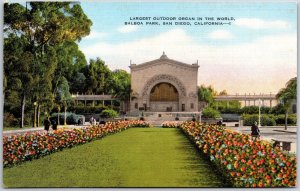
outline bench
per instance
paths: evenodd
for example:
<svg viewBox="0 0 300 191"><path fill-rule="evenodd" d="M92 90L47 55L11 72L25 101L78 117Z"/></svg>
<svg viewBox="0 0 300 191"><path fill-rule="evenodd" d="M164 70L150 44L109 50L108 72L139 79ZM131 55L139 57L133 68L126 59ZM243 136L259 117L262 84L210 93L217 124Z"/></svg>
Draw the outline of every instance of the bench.
<svg viewBox="0 0 300 191"><path fill-rule="evenodd" d="M288 141L284 141L273 139L271 140L274 141L273 147L279 146L277 147L279 147L284 151L291 151L291 143L293 142Z"/></svg>

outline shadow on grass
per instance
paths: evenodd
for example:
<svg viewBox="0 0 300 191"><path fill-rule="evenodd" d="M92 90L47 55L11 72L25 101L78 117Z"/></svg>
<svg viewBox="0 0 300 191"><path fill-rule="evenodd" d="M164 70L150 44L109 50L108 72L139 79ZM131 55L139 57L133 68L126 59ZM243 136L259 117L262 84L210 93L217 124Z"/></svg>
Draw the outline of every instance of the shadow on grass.
<svg viewBox="0 0 300 191"><path fill-rule="evenodd" d="M215 164L210 161L209 156L204 154L190 138L182 132L179 128L176 132L178 135L185 136L186 140L187 138L189 142L181 141L180 146L175 149L177 149L187 153L186 156L187 156L185 160L186 165L185 168L188 169L202 169L196 171L200 174L202 173L206 175L210 173L208 172L212 172L217 175L217 176L222 183L224 187L232 187L228 180L224 177L224 175L218 168ZM210 166L209 170L201 168L201 166ZM192 157L195 156L197 157Z"/></svg>

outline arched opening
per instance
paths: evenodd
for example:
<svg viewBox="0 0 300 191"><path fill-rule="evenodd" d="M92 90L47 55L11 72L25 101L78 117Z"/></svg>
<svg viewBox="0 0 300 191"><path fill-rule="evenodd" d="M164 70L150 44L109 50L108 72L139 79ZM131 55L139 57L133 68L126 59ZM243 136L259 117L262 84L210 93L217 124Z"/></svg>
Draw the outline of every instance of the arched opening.
<svg viewBox="0 0 300 191"><path fill-rule="evenodd" d="M178 109L179 95L177 90L176 87L169 83L163 82L157 84L151 89L149 101L150 101L150 107L151 111L178 111Z"/></svg>

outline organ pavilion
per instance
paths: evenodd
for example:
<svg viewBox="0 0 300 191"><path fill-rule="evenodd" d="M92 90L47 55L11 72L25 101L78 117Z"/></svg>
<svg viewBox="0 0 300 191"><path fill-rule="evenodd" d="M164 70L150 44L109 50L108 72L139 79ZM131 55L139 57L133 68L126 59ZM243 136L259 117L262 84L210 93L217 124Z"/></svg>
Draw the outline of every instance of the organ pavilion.
<svg viewBox="0 0 300 191"><path fill-rule="evenodd" d="M165 53L158 59L139 64L130 64L131 74L131 88L132 90L130 102L130 111L133 112L140 111L163 112L198 112L198 106L197 83L198 70L199 66L198 63L192 64L188 64L171 59L170 60Z"/></svg>

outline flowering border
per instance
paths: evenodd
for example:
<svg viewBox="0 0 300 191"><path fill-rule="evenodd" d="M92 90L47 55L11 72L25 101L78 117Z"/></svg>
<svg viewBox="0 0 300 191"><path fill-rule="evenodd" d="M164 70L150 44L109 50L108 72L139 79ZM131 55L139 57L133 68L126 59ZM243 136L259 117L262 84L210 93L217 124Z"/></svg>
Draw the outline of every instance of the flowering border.
<svg viewBox="0 0 300 191"><path fill-rule="evenodd" d="M196 145L206 156L210 158L211 162L216 165L225 178L230 182L233 187L296 187L296 155L283 151L277 147L273 148L273 145L269 142L261 140L252 141L249 135L229 130L223 127L215 125L204 125L196 122L187 122L178 127L196 144Z"/></svg>
<svg viewBox="0 0 300 191"><path fill-rule="evenodd" d="M46 133L41 133L37 132L33 133L28 133L21 135L14 135L7 137L3 137L3 167L11 167L26 161L39 158L64 149L65 148L70 148L74 146L84 144L93 140L101 138L107 135L117 133L132 127L149 127L149 124L143 121L127 121L109 122L104 125L93 126L81 128L67 129L59 129L52 132Z"/></svg>
<svg viewBox="0 0 300 191"><path fill-rule="evenodd" d="M160 125L164 128L175 128L179 127L182 123L181 121L166 121L164 122Z"/></svg>

